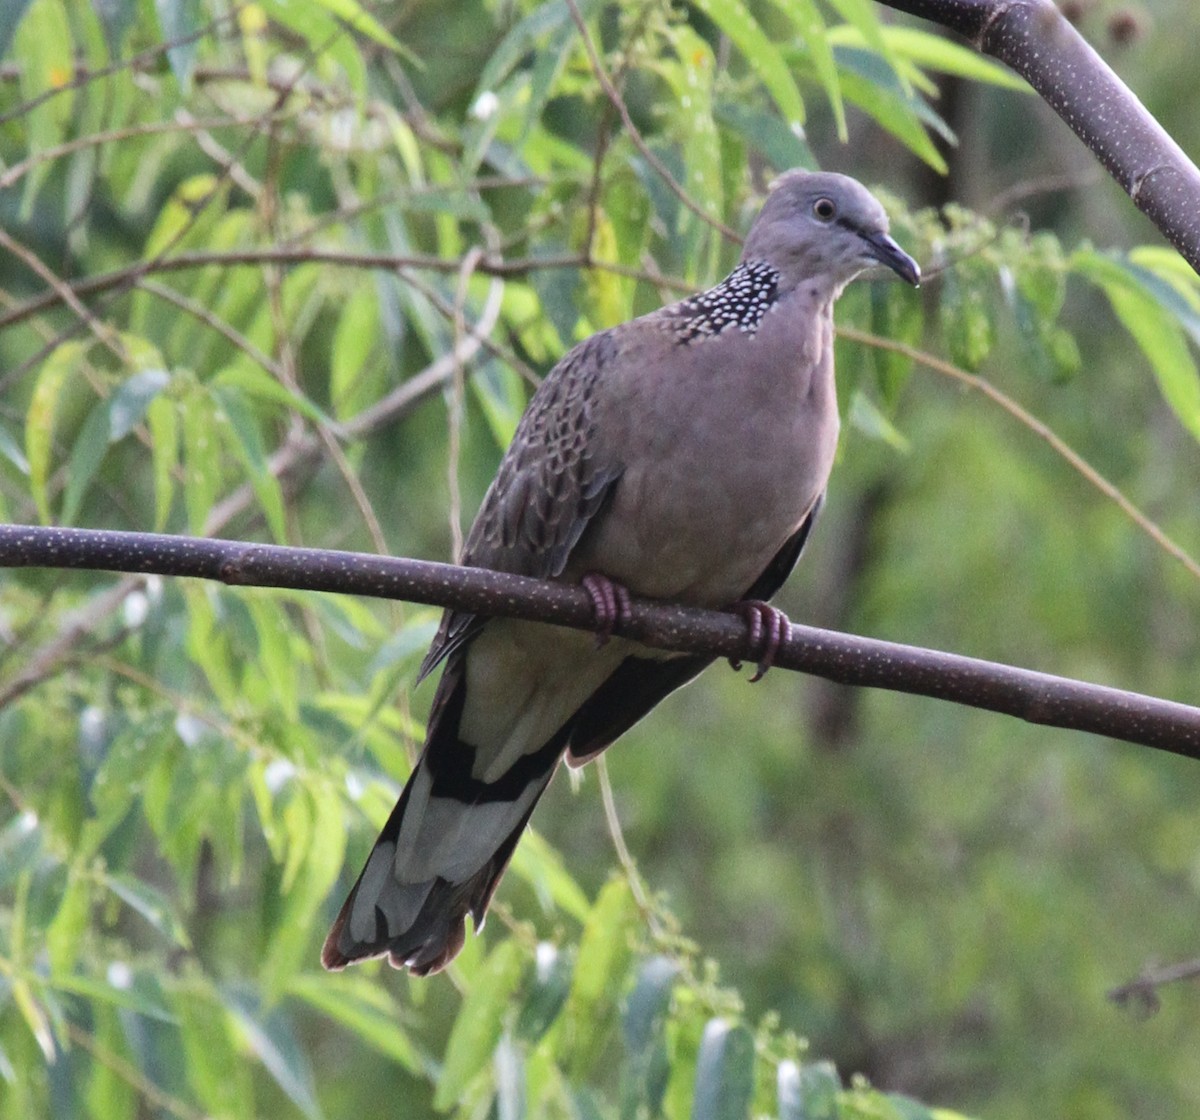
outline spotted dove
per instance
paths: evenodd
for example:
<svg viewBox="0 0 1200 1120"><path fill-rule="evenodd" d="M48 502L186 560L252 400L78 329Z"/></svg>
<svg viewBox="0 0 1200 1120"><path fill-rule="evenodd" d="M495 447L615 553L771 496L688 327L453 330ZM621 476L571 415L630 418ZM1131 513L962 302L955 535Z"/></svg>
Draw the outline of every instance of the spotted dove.
<svg viewBox="0 0 1200 1120"><path fill-rule="evenodd" d="M883 207L861 184L843 175L794 171L778 179L749 233L739 266L715 287L601 333L574 347L553 369L532 398L466 540L463 563L534 577L585 582L597 602L598 625L607 632L632 594L715 608L752 603L748 618L760 629L780 617L764 605L791 572L813 524L833 462L839 429L833 370L833 303L849 280L881 263L915 286L920 270L890 236ZM420 673L445 665L432 705L424 751L325 942L321 961L330 969L386 954L393 965L423 975L444 968L464 944L467 913L477 929L526 824L560 761L582 766L711 662L708 656L666 654L617 636L598 645L594 635L548 625L447 611Z"/></svg>

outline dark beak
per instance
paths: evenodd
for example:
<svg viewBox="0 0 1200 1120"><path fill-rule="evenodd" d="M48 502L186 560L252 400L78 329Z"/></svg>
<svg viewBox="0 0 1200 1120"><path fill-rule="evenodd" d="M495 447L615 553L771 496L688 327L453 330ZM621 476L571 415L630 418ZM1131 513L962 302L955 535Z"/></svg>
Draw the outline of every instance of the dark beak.
<svg viewBox="0 0 1200 1120"><path fill-rule="evenodd" d="M867 255L889 268L908 283L915 287L919 286L921 277L920 269L916 261L901 249L899 245L885 232L859 234L867 244Z"/></svg>

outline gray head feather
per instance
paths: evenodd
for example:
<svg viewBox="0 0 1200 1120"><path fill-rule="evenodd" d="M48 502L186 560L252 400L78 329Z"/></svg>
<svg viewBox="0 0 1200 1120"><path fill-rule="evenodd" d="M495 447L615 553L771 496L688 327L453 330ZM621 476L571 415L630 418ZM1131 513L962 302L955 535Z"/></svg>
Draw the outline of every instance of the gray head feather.
<svg viewBox="0 0 1200 1120"><path fill-rule="evenodd" d="M888 235L888 217L878 200L857 180L835 173L790 171L776 180L747 238L742 260L766 262L779 272L782 291L811 280L824 285L833 296L865 269L882 264L915 286L921 280L918 266Z"/></svg>

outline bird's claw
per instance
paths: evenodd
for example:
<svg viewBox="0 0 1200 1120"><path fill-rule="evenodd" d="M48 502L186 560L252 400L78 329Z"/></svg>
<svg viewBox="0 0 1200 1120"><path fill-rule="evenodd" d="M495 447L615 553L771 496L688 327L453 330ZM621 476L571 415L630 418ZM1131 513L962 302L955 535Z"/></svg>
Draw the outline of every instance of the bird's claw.
<svg viewBox="0 0 1200 1120"><path fill-rule="evenodd" d="M760 600L743 600L733 605L732 610L744 619L747 625L748 644L757 662L756 672L749 682L754 683L760 680L772 666L779 649L790 638L791 624L786 614L770 604ZM741 661L737 658L730 658L729 662L734 671L741 670Z"/></svg>
<svg viewBox="0 0 1200 1120"><path fill-rule="evenodd" d="M597 572L589 572L582 577L581 584L591 597L596 627L596 647L601 648L610 640L616 627L629 621L632 609L630 595L626 587Z"/></svg>

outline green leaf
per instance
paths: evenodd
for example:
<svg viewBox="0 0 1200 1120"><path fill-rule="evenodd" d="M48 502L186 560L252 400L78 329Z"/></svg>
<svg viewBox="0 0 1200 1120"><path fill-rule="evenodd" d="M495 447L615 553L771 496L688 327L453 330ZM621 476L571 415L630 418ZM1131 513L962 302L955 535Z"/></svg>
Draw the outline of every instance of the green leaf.
<svg viewBox="0 0 1200 1120"><path fill-rule="evenodd" d="M952 268L943 274L943 294L938 311L942 331L952 362L972 372L977 371L988 357L995 340L995 329L990 311L990 303L984 296L978 275L962 278Z"/></svg>
<svg viewBox="0 0 1200 1120"><path fill-rule="evenodd" d="M639 969L634 987L626 1001L622 1016L622 1030L627 1056L622 1068L621 1087L621 1116L631 1119L644 1114L659 1115L670 1072L670 1063L665 1040L666 1024L672 997L680 972L679 964L667 957L659 955L649 958Z"/></svg>
<svg viewBox="0 0 1200 1120"><path fill-rule="evenodd" d="M875 8L870 0L828 0L829 4L858 35L861 43L882 56L894 70L895 62L885 29L877 17ZM838 34L850 28L830 28L826 35L831 48L839 41Z"/></svg>
<svg viewBox="0 0 1200 1120"><path fill-rule="evenodd" d="M932 127L952 140L953 136L943 121L917 96L904 88L894 74L877 56L866 51L841 48L836 52L841 70L841 90L846 99L859 107L927 164L942 175L947 173L946 163L926 131L926 126Z"/></svg>
<svg viewBox="0 0 1200 1120"><path fill-rule="evenodd" d="M307 1056L297 1038L289 1015L280 1007L265 1016L255 997L246 990L229 993L226 1002L249 1046L279 1087L304 1115L313 1120L320 1120L322 1113L317 1100L314 1080Z"/></svg>
<svg viewBox="0 0 1200 1120"><path fill-rule="evenodd" d="M4 427L0 425L0 456L6 459L22 474L29 475L30 471L30 465L28 460L15 439Z"/></svg>
<svg viewBox="0 0 1200 1120"><path fill-rule="evenodd" d="M843 143L847 142L848 135L837 66L822 15L813 0L775 0L777 8L792 20L804 39L818 79L824 89L833 112L838 139Z"/></svg>
<svg viewBox="0 0 1200 1120"><path fill-rule="evenodd" d="M282 488L277 478L271 472L256 420L240 394L226 385L214 385L213 396L218 403L233 436L233 447L244 467L272 534L277 542L284 543L287 539L286 518Z"/></svg>
<svg viewBox="0 0 1200 1120"><path fill-rule="evenodd" d="M361 33L378 43L403 56L412 63L417 61L414 55L403 47L401 43L356 0L315 0L323 7L354 31Z"/></svg>
<svg viewBox="0 0 1200 1120"><path fill-rule="evenodd" d="M81 428L67 461L67 483L64 493L61 520L66 524L73 524L84 495L111 445L123 438L142 420L150 403L170 381L169 375L161 369L147 369L133 375L120 385L109 398L96 404Z"/></svg>
<svg viewBox="0 0 1200 1120"><path fill-rule="evenodd" d="M261 6L269 17L301 37L315 55L319 53L322 67L327 68L330 61L340 67L346 75L346 80L357 98L364 99L367 93L366 63L352 36L346 34L344 27L324 5L312 2L296 3L292 0L260 0ZM404 52L406 59L414 65L421 65L409 52Z"/></svg>
<svg viewBox="0 0 1200 1120"><path fill-rule="evenodd" d="M68 525L74 521L79 505L109 446L109 409L107 401L98 401L81 427L67 460L66 469L67 483L64 491L61 515L61 521Z"/></svg>
<svg viewBox="0 0 1200 1120"><path fill-rule="evenodd" d="M1124 265L1131 277L1159 302L1161 306L1175 317L1194 345L1200 346L1200 312L1194 292L1187 294L1178 286L1158 273L1130 261Z"/></svg>
<svg viewBox="0 0 1200 1120"><path fill-rule="evenodd" d="M715 104L713 112L716 120L734 132L739 139L762 155L776 171L782 172L797 167L817 170L816 158L800 133L784 124L777 115L731 100L720 100Z"/></svg>
<svg viewBox="0 0 1200 1120"><path fill-rule="evenodd" d="M64 0L38 0L23 18L11 18L8 26L15 27L12 54L20 63L18 74L21 99L28 101L39 100L35 106L22 112L19 121L21 138L28 152L39 152L52 148L64 140L71 121L78 92L69 85L74 73L73 38ZM42 185L53 168L52 161L41 161L26 178L19 212L22 220L30 220L33 204Z"/></svg>
<svg viewBox="0 0 1200 1120"><path fill-rule="evenodd" d="M206 522L220 489L222 473L220 441L217 434L216 410L212 399L203 389L197 388L188 396L183 408L184 492L189 530L195 535L203 535Z"/></svg>
<svg viewBox="0 0 1200 1120"><path fill-rule="evenodd" d="M169 397L159 396L148 405L146 418L151 440L151 449L155 499L154 531L162 531L167 523L173 498L175 485L174 472L179 460L179 420L176 402Z"/></svg>
<svg viewBox="0 0 1200 1120"><path fill-rule="evenodd" d="M379 297L374 285L360 285L355 289L339 315L331 352L329 393L333 415L343 420L360 411L371 402L378 379L369 366L379 337ZM383 365L377 359L375 365Z"/></svg>
<svg viewBox="0 0 1200 1120"><path fill-rule="evenodd" d="M882 28L882 37L887 50L926 69L1028 94L1034 92L1025 81L1007 68L984 57L975 51L940 35L914 27L890 25ZM855 28L845 27L832 29L829 36L832 45L852 47L867 46L879 50L877 42L862 33L864 29L856 24ZM839 10L848 0L830 0Z"/></svg>
<svg viewBox="0 0 1200 1120"><path fill-rule="evenodd" d="M835 1068L831 1062L808 1063L802 1067L793 1060L785 1060L779 1064L777 1072L777 1098L779 1109L779 1120L838 1120L839 1112L838 1097L841 1087Z"/></svg>
<svg viewBox="0 0 1200 1120"><path fill-rule="evenodd" d="M564 1013L567 1049L573 1078L579 1080L586 1076L598 1056L616 1014L632 951L630 940L638 909L625 879L613 878L602 890L588 917L581 936L572 987Z"/></svg>
<svg viewBox="0 0 1200 1120"><path fill-rule="evenodd" d="M176 914L168 897L155 887L124 873L106 875L103 881L106 888L128 905L160 934L181 948L189 948L190 944L183 924Z"/></svg>
<svg viewBox="0 0 1200 1120"><path fill-rule="evenodd" d="M778 50L741 0L692 0L695 7L709 17L736 47L775 101L789 126L794 127L803 125L805 118L803 100L789 67Z"/></svg>
<svg viewBox="0 0 1200 1120"><path fill-rule="evenodd" d="M529 54L538 40L547 33L573 24L571 12L564 0L551 0L551 2L538 5L526 16L515 24L500 41L481 71L472 102L485 92L494 92L504 80ZM593 1L579 6L582 14L587 15Z"/></svg>
<svg viewBox="0 0 1200 1120"><path fill-rule="evenodd" d="M25 453L29 466L30 486L42 523L49 524L51 520L47 487L50 469L56 415L70 375L88 348L84 343L67 342L54 349L43 363L35 381L25 421Z"/></svg>
<svg viewBox="0 0 1200 1120"><path fill-rule="evenodd" d="M521 979L524 969L524 959L516 941L505 940L494 949L475 978L463 1002L447 1043L444 1062L437 1083L434 1098L434 1108L444 1112L456 1104L474 1077L487 1066L501 1036L506 1008Z"/></svg>
<svg viewBox="0 0 1200 1120"><path fill-rule="evenodd" d="M4 57L8 52L18 27L30 5L31 0L3 0L0 4L0 58Z"/></svg>
<svg viewBox="0 0 1200 1120"><path fill-rule="evenodd" d="M113 984L108 976L103 980L77 974L54 977L54 988L79 995L91 1000L130 1010L160 1023L171 1024L175 1021L175 1012L168 1006L159 977L144 970L132 972L127 983ZM125 963L118 961L115 973Z"/></svg>
<svg viewBox="0 0 1200 1120"><path fill-rule="evenodd" d="M884 442L897 451L907 453L910 449L909 441L880 410L861 389L855 389L852 396L848 419L849 423L857 430L871 438Z"/></svg>
<svg viewBox="0 0 1200 1120"><path fill-rule="evenodd" d="M345 972L295 975L287 983L287 994L305 1001L331 1020L339 1023L353 1033L357 1042L369 1046L414 1073L428 1076L433 1065L432 1059L422 1052L399 1021L402 1011L374 976Z"/></svg>
<svg viewBox="0 0 1200 1120"><path fill-rule="evenodd" d="M84 946L83 936L89 922L92 899L92 880L77 867L72 867L56 913L46 930L45 939L52 972L55 976L68 974L73 969Z"/></svg>
<svg viewBox="0 0 1200 1120"><path fill-rule="evenodd" d="M313 802L310 816L311 842L307 843L303 872L290 884L279 919L272 930L268 952L260 971L260 984L267 1000L278 999L306 959L311 948L316 918L341 872L345 851L345 827L341 799L328 789L310 785L303 793Z"/></svg>
<svg viewBox="0 0 1200 1120"><path fill-rule="evenodd" d="M183 982L173 993L172 1007L178 1024L189 1085L209 1113L216 1117L251 1116L253 1088L248 1066L239 1052L240 1041L233 1017L205 982L195 979Z"/></svg>
<svg viewBox="0 0 1200 1120"><path fill-rule="evenodd" d="M540 942L536 948L534 973L528 994L519 1012L515 1030L516 1036L534 1044L542 1037L556 1018L564 1005L569 991L573 972L574 954L562 952L550 942Z"/></svg>
<svg viewBox="0 0 1200 1120"><path fill-rule="evenodd" d="M119 385L109 399L109 441L115 443L130 433L143 419L150 404L170 383L170 376L165 370L158 368L148 368L135 373Z"/></svg>
<svg viewBox="0 0 1200 1120"><path fill-rule="evenodd" d="M290 409L294 409L316 424L331 425L333 420L313 402L306 397L290 390L257 365L238 364L225 368L212 379L211 384L216 389L235 389L263 402L280 404Z"/></svg>
<svg viewBox="0 0 1200 1120"><path fill-rule="evenodd" d="M1193 437L1200 440L1200 375L1193 360L1180 324L1146 288L1140 278L1121 262L1086 249L1074 255L1071 262L1072 268L1099 286L1105 292L1116 315L1150 362L1162 394L1180 421Z"/></svg>
<svg viewBox="0 0 1200 1120"><path fill-rule="evenodd" d="M895 1093L889 1093L884 1096L888 1104L892 1106L897 1120L939 1120L938 1115L922 1103L906 1095ZM942 1120L947 1120L943 1116Z"/></svg>
<svg viewBox="0 0 1200 1120"><path fill-rule="evenodd" d="M697 1062L695 1088L691 1114L692 1120L747 1120L753 1091L754 1041L752 1033L743 1025L733 1025L722 1019L713 1019L706 1025Z"/></svg>
<svg viewBox="0 0 1200 1120"><path fill-rule="evenodd" d="M89 1115L107 1120L121 1120L138 1116L140 1108L140 1096L125 1069L131 1066L128 1040L118 1011L110 1005L102 1004L91 1008L92 1022L91 1034L97 1052L105 1055L105 1059L92 1063L85 1094Z"/></svg>
<svg viewBox="0 0 1200 1120"><path fill-rule="evenodd" d="M536 830L528 829L514 854L511 865L513 872L532 886L546 910L556 907L580 921L587 921L591 908L586 895L567 870L560 854Z"/></svg>
<svg viewBox="0 0 1200 1120"><path fill-rule="evenodd" d="M198 53L198 40L193 37L200 29L204 21L200 0L154 0L163 40L168 46L166 52L171 69L180 87L186 90L190 87L191 79Z"/></svg>

